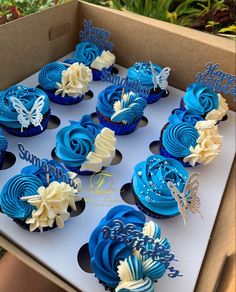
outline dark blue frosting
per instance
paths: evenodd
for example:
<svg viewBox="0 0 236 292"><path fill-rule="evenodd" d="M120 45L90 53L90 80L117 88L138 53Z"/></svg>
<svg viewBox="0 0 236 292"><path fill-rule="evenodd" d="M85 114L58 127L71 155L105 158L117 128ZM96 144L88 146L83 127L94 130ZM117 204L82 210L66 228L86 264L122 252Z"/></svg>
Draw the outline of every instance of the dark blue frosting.
<svg viewBox="0 0 236 292"><path fill-rule="evenodd" d="M93 61L94 61L96 57L101 55L101 49L96 45L92 43L88 42L81 42L76 46L76 50L73 55L73 59L77 62L82 63L87 66L90 66Z"/></svg>
<svg viewBox="0 0 236 292"><path fill-rule="evenodd" d="M175 109L169 117L168 119L169 123L180 123L185 122L190 124L194 126L199 121L204 120L196 111L192 110L187 110Z"/></svg>
<svg viewBox="0 0 236 292"><path fill-rule="evenodd" d="M103 128L103 126L101 124L95 123L90 115L84 115L78 122L76 121L70 121L71 125L78 125L83 127L90 131L95 137L100 133Z"/></svg>
<svg viewBox="0 0 236 292"><path fill-rule="evenodd" d="M8 142L6 138L3 133L2 129L0 127L0 159L1 157L1 152L3 153L7 150L8 144Z"/></svg>
<svg viewBox="0 0 236 292"><path fill-rule="evenodd" d="M211 89L203 85L195 84L191 84L187 89L187 90L183 98L185 106L185 108L189 110L193 110L199 114L200 115L204 115L214 109L218 109L219 104L218 95Z"/></svg>

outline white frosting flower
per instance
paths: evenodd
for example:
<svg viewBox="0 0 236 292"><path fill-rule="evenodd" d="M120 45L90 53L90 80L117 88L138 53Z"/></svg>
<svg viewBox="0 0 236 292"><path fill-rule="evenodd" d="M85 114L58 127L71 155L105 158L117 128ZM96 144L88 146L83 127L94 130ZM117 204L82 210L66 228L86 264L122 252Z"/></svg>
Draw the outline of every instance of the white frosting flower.
<svg viewBox="0 0 236 292"><path fill-rule="evenodd" d="M218 109L214 109L209 112L206 116L205 119L208 120L214 120L218 121L222 120L222 119L226 114L229 108L225 98L224 98L219 94L218 93L219 104Z"/></svg>
<svg viewBox="0 0 236 292"><path fill-rule="evenodd" d="M101 55L96 57L94 61L92 62L91 67L91 68L96 69L101 71L103 68L107 68L107 69L111 67L115 62L115 55L110 52L111 51L106 51L104 50Z"/></svg>
<svg viewBox="0 0 236 292"><path fill-rule="evenodd" d="M75 201L75 190L67 184L54 181L46 188L41 186L38 190L39 197L30 199L27 201L37 209L32 212L32 218L28 218L26 221L27 224L30 224L30 230L31 232L38 228L42 231L44 227L52 227L55 221L59 228L64 228L64 222L69 219L70 215L68 211L67 212L69 205L72 209L76 210Z"/></svg>
<svg viewBox="0 0 236 292"><path fill-rule="evenodd" d="M65 95L76 98L76 97L81 96L88 91L88 86L89 84L92 80L92 72L90 68L81 63L82 64L76 63L75 63L62 72L62 78L61 83L57 83L58 89L55 93L56 95L60 95L65 98Z"/></svg>
<svg viewBox="0 0 236 292"><path fill-rule="evenodd" d="M204 121L200 121L196 123L195 127L198 131L199 135L199 137L197 141L197 145L194 147L190 147L191 154L184 158L184 162L188 162L189 164L193 166L197 163L209 164L212 160L214 160L216 156L220 153L220 149L223 141L223 137L219 135L218 130L218 126L216 125L216 121L212 120L208 120Z"/></svg>
<svg viewBox="0 0 236 292"><path fill-rule="evenodd" d="M115 151L116 140L115 136L114 131L111 130L107 128L103 128L100 134L98 134L95 140L95 145L94 143L95 148L93 152L92 151L87 155L86 160L81 166L80 170L83 171L89 171L96 172L100 171L103 167L106 167L110 165L115 156L116 149Z"/></svg>

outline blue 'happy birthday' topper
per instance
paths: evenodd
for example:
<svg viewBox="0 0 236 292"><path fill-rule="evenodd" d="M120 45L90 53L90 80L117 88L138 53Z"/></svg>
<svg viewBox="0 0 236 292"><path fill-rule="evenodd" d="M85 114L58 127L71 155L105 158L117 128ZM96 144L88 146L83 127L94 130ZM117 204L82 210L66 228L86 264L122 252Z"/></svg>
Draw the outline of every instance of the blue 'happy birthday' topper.
<svg viewBox="0 0 236 292"><path fill-rule="evenodd" d="M108 69L104 68L101 71L102 75L101 76L101 80L109 83L113 85L119 85L123 88L125 92L129 92L131 91L138 94L146 99L147 99L148 95L149 95L150 91L146 86L142 86L139 81L130 81L126 78L124 78L116 74L112 74Z"/></svg>
<svg viewBox="0 0 236 292"><path fill-rule="evenodd" d="M105 49L103 50L107 49L110 51L112 51L113 47L113 43L109 41L110 33L110 32L100 28L94 27L92 24L92 20L84 20L83 24L84 26L84 30L81 30L80 33L80 40L83 42L87 41L95 44L100 48Z"/></svg>
<svg viewBox="0 0 236 292"><path fill-rule="evenodd" d="M61 168L59 167L54 166L48 163L44 160L42 160L24 148L24 146L20 143L19 142L18 147L20 152L19 153L20 158L28 162L29 162L36 167L39 168L43 169L45 172L46 173L53 176L67 184L76 189L77 188L77 184L74 181L74 180L69 177L68 173L63 172Z"/></svg>
<svg viewBox="0 0 236 292"><path fill-rule="evenodd" d="M177 261L174 254L170 252L170 249L166 247L162 244L156 240L145 235L141 232L137 230L135 224L129 224L125 225L121 220L115 219L114 221L113 219L114 227L104 226L102 229L104 239L109 239L118 241L123 242L128 246L139 251L141 256L146 256L151 258L155 261L161 262L165 267L165 269L169 270L168 276L172 278L178 277L182 276L179 271L174 268L171 264L172 261Z"/></svg>
<svg viewBox="0 0 236 292"><path fill-rule="evenodd" d="M214 65L210 62L206 64L206 69L204 73L198 72L196 75L196 83L202 85L209 87L213 90L218 93L222 93L231 95L235 97L236 97L236 76L232 75L228 73L225 73L220 70L220 66L221 65L217 64Z"/></svg>

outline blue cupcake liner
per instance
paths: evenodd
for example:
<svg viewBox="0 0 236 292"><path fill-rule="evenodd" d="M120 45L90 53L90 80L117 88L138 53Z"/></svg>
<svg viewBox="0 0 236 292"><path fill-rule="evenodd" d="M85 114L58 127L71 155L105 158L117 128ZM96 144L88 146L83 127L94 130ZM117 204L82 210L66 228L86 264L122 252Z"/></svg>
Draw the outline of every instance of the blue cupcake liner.
<svg viewBox="0 0 236 292"><path fill-rule="evenodd" d="M186 108L185 107L183 97L180 101L180 108L181 110L185 110Z"/></svg>
<svg viewBox="0 0 236 292"><path fill-rule="evenodd" d="M165 90L163 90L156 92L153 90L152 89L147 98L147 104L151 104L157 102L160 98L165 97L169 95L169 91L167 94Z"/></svg>
<svg viewBox="0 0 236 292"><path fill-rule="evenodd" d="M100 70L95 69L91 68L93 77L93 81L97 81L101 80L101 78L102 74ZM113 67L113 65L107 69L110 73L111 72Z"/></svg>
<svg viewBox="0 0 236 292"><path fill-rule="evenodd" d="M160 147L160 153L161 155L166 157L168 158L172 158L176 160L181 163L184 167L192 167L188 162L184 162L183 159L184 158L179 158L175 157L166 151L166 150L163 146L162 144Z"/></svg>
<svg viewBox="0 0 236 292"><path fill-rule="evenodd" d="M0 150L0 171L2 169L5 157L6 151L7 150Z"/></svg>
<svg viewBox="0 0 236 292"><path fill-rule="evenodd" d="M20 128L17 128L19 129L5 127L5 129L9 134L20 137L30 137L38 135L45 131L47 128L48 123L50 118L51 110L49 110L44 116L44 118L42 124L41 123L42 128L42 130L40 126L34 127L35 126L30 126L30 127L23 130L23 132L22 133Z"/></svg>
<svg viewBox="0 0 236 292"><path fill-rule="evenodd" d="M80 171L80 167L73 167L66 165L65 166L66 168L72 172L77 173L75 174L86 176L92 175L96 172L88 171Z"/></svg>
<svg viewBox="0 0 236 292"><path fill-rule="evenodd" d="M40 87L38 88L42 89L48 96L50 101L54 102L55 103L63 105L71 105L79 103L83 100L84 95L74 98L67 95L64 98L60 95L55 95L55 90L47 90Z"/></svg>
<svg viewBox="0 0 236 292"><path fill-rule="evenodd" d="M114 122L106 120L97 109L97 116L100 122L103 126L108 128L114 131L116 135L126 135L131 133L134 132L138 125L142 117L141 117L137 119L131 124L114 123Z"/></svg>

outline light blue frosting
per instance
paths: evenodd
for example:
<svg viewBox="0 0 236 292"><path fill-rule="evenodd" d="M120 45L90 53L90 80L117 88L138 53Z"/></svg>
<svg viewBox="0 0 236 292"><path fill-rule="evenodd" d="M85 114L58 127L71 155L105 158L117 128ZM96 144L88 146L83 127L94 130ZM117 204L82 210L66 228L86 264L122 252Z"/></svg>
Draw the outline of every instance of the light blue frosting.
<svg viewBox="0 0 236 292"><path fill-rule="evenodd" d="M187 90L183 98L185 104L185 108L189 110L193 110L199 114L200 115L204 115L214 109L218 109L219 104L218 95L211 89L203 85L193 84L191 84L187 89Z"/></svg>
<svg viewBox="0 0 236 292"><path fill-rule="evenodd" d="M24 167L21 171L21 174L32 174L39 178L44 186L47 187L50 183L54 181L63 182L63 179L56 176L54 173L50 173L49 180L49 184L47 181L46 174L47 174L44 169L33 165L32 165ZM67 171L61 164L54 160L51 160L43 159L47 164L61 169L63 174L64 173L67 174Z"/></svg>
<svg viewBox="0 0 236 292"><path fill-rule="evenodd" d="M0 204L3 211L6 215L14 219L25 219L31 217L32 212L34 209L34 207L26 201L20 200L20 197L24 197L28 196L37 195L38 193L38 189L43 185L39 178L32 174L20 174L13 177L4 185L2 190L0 194Z"/></svg>
<svg viewBox="0 0 236 292"><path fill-rule="evenodd" d="M31 110L34 104L38 97L43 96L41 95L45 96L45 99L43 108L41 112L43 115L48 112L50 108L49 104L49 100L47 94L43 91L37 88L32 88L21 85L16 85L11 87L6 90L0 92L0 124L10 128L17 128L17 129L21 128L21 124L19 122L17 118L18 114L14 108L12 103L10 99L11 97L15 97L21 101L26 109L29 111Z"/></svg>
<svg viewBox="0 0 236 292"><path fill-rule="evenodd" d="M43 89L50 90L54 90L58 89L57 83L61 83L62 77L62 72L68 68L60 62L53 62L44 66L41 70L38 77L38 81L40 85Z"/></svg>
<svg viewBox="0 0 236 292"><path fill-rule="evenodd" d="M56 139L56 154L61 160L65 165L72 167L80 167L85 160L90 151L94 151L94 142L95 138L93 134L88 130L76 124L62 128L57 134Z"/></svg>
<svg viewBox="0 0 236 292"><path fill-rule="evenodd" d="M160 155L151 155L144 161L137 164L134 169L133 180L133 185L134 191L141 203L147 208L155 213L166 216L173 216L179 214L178 206L176 200L172 195L167 185L168 181L171 181L176 184L177 188L182 192L189 176L188 173L182 165L181 163L174 159L166 158ZM157 231L157 237L160 237L160 235Z"/></svg>
<svg viewBox="0 0 236 292"><path fill-rule="evenodd" d="M98 96L97 109L101 114L110 119L111 117L114 113L114 109L113 107L115 102L120 100L121 99L122 91L122 87L119 85L111 85L106 88L101 92L100 92Z"/></svg>
<svg viewBox="0 0 236 292"><path fill-rule="evenodd" d="M185 122L190 124L194 126L199 121L204 120L196 111L192 110L187 110L175 109L173 113L170 115L168 119L169 123L180 123Z"/></svg>
<svg viewBox="0 0 236 292"><path fill-rule="evenodd" d="M121 111L117 112L114 112L114 113L111 118L112 121L115 122L119 123L124 121L128 124L130 124L139 119L143 116L144 110L146 107L147 103L146 99L137 96L137 94L129 93L128 96L129 96L128 100L121 99Z"/></svg>
<svg viewBox="0 0 236 292"><path fill-rule="evenodd" d="M148 62L136 62L132 67L128 68L128 76L127 74L128 80L133 82L138 81L140 82L142 86L146 86L150 90L154 88L153 79L153 75L151 69L150 63ZM162 68L156 64L153 64L157 74L158 74L161 72Z"/></svg>
<svg viewBox="0 0 236 292"><path fill-rule="evenodd" d="M6 138L3 133L2 129L0 127L0 155L2 151L3 154L7 149L8 145L8 142ZM1 155L0 157L1 159Z"/></svg>
<svg viewBox="0 0 236 292"><path fill-rule="evenodd" d="M76 125L74 124L81 126L85 128L92 133L95 137L100 133L103 128L103 126L101 124L95 123L90 115L84 115L78 122L76 121L70 121L71 125Z"/></svg>
<svg viewBox="0 0 236 292"><path fill-rule="evenodd" d="M75 62L83 63L84 65L89 66L94 61L96 57L101 55L101 49L96 45L92 43L88 42L80 42L76 47L76 49L73 55L73 58Z"/></svg>
<svg viewBox="0 0 236 292"><path fill-rule="evenodd" d="M191 154L190 148L191 146L195 147L197 143L197 138L198 140L199 136L197 129L192 125L187 123L172 123L174 124L169 124L166 129L165 128L163 134L162 139L162 143L166 151L173 156L179 158L183 158Z"/></svg>

